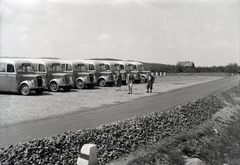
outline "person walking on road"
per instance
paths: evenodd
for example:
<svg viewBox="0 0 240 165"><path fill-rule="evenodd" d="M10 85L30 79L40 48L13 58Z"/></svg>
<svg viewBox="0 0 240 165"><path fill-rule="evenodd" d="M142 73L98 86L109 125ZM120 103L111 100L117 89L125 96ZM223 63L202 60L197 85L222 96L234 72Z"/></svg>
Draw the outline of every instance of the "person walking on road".
<svg viewBox="0 0 240 165"><path fill-rule="evenodd" d="M116 80L115 78L116 82L116 91L121 91L121 87L122 77L119 71L116 73Z"/></svg>
<svg viewBox="0 0 240 165"><path fill-rule="evenodd" d="M153 85L153 84L155 80L155 76L154 78L153 73L149 72L147 78L147 93L150 93L148 92L152 93Z"/></svg>
<svg viewBox="0 0 240 165"><path fill-rule="evenodd" d="M135 79L133 75L131 73L127 75L127 79L126 80L128 87L129 91L128 94L132 94L132 90L134 79Z"/></svg>

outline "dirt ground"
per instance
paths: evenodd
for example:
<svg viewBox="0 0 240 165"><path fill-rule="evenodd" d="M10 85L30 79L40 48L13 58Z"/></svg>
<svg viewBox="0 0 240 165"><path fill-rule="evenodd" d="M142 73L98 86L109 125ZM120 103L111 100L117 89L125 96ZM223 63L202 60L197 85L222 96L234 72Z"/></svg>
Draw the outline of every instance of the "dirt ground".
<svg viewBox="0 0 240 165"><path fill-rule="evenodd" d="M121 91L116 91L115 87L95 87L95 89L86 89L80 90L74 89L69 92L64 92L62 91L54 93L46 91L41 95L38 96L33 93L29 96L24 96L16 94L12 94L0 93L0 126L6 126L14 124L31 120L35 120L39 119L63 116L70 113L86 113L90 109L106 105L113 104L130 101L141 97L145 97L168 91L193 85L207 82L223 78L219 76L165 76L163 77L157 77L154 86L153 93L146 93L146 84L134 84L133 89L133 95L127 95L128 91L127 86L122 86Z"/></svg>

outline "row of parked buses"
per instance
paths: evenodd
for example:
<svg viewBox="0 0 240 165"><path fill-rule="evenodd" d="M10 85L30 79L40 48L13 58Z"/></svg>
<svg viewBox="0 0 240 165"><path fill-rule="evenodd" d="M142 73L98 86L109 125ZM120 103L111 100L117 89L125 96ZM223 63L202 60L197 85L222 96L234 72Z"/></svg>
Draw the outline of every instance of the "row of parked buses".
<svg viewBox="0 0 240 165"><path fill-rule="evenodd" d="M127 74L133 74L135 78L135 83L146 82L147 76L148 71L146 71L142 63L138 62L128 61L85 60L69 60L55 59L41 58L37 59L29 58L0 58L0 91L11 92L18 92L24 95L29 95L33 90L38 94L43 94L44 89L48 89L53 92L55 92L61 89L65 91L69 91L73 88L81 89L84 88L94 88L95 85L98 85L102 87L107 86L113 86L115 82L115 75L118 71L122 76L122 84L126 84Z"/></svg>

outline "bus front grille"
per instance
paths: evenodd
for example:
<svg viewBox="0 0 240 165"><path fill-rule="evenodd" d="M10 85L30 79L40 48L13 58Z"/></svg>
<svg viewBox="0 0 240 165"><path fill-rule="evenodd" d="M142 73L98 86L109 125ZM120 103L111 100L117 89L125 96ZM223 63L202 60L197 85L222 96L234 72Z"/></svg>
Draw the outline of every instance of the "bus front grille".
<svg viewBox="0 0 240 165"><path fill-rule="evenodd" d="M68 86L70 84L69 75L65 75L65 82Z"/></svg>
<svg viewBox="0 0 240 165"><path fill-rule="evenodd" d="M94 79L93 74L90 74L89 76L90 78L90 82L94 82Z"/></svg>
<svg viewBox="0 0 240 165"><path fill-rule="evenodd" d="M42 78L43 77L39 76L37 78L37 83L38 87L42 87Z"/></svg>

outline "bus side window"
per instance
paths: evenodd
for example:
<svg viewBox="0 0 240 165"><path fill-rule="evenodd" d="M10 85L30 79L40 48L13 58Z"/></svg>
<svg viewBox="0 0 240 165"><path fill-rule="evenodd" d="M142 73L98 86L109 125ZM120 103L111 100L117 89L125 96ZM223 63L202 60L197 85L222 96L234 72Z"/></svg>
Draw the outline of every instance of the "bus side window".
<svg viewBox="0 0 240 165"><path fill-rule="evenodd" d="M39 69L37 69L41 72L45 72L45 68L43 64L39 64Z"/></svg>
<svg viewBox="0 0 240 165"><path fill-rule="evenodd" d="M66 66L67 65L63 64L61 66L64 72L65 70L66 72Z"/></svg>
<svg viewBox="0 0 240 165"><path fill-rule="evenodd" d="M33 64L34 70L35 71L37 71L37 64Z"/></svg>
<svg viewBox="0 0 240 165"><path fill-rule="evenodd" d="M66 71L72 71L72 68L70 64L66 64Z"/></svg>
<svg viewBox="0 0 240 165"><path fill-rule="evenodd" d="M5 64L4 63L0 63L0 72L5 72Z"/></svg>
<svg viewBox="0 0 240 165"><path fill-rule="evenodd" d="M7 72L14 72L14 66L11 64L7 64Z"/></svg>

